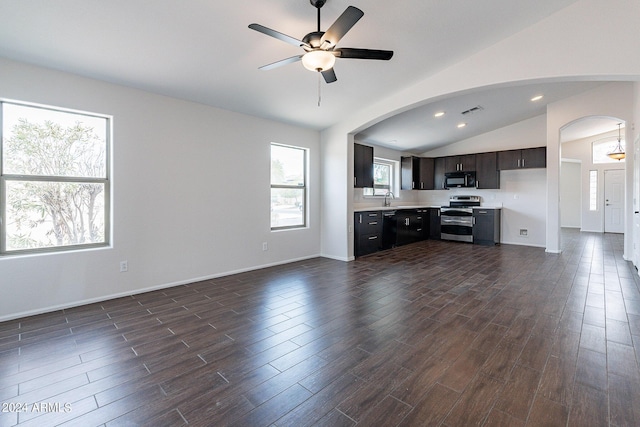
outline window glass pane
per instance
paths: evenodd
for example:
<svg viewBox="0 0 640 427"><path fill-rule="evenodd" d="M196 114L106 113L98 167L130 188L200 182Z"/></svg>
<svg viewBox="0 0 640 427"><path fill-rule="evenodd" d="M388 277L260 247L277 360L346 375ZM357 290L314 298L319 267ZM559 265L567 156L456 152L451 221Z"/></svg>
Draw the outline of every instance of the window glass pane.
<svg viewBox="0 0 640 427"><path fill-rule="evenodd" d="M106 178L107 119L103 118L28 106L3 103L3 173L18 175L54 176Z"/></svg>
<svg viewBox="0 0 640 427"><path fill-rule="evenodd" d="M591 170L589 177L589 211L597 211L597 194L598 176L598 172L595 170Z"/></svg>
<svg viewBox="0 0 640 427"><path fill-rule="evenodd" d="M271 144L271 185L285 185L304 186L305 174L305 153L304 149L281 146Z"/></svg>
<svg viewBox="0 0 640 427"><path fill-rule="evenodd" d="M388 164L374 163L374 188L390 189L391 166Z"/></svg>
<svg viewBox="0 0 640 427"><path fill-rule="evenodd" d="M381 158L374 158L374 188L363 188L363 196L385 196L389 191L394 191L396 170L398 163L397 161Z"/></svg>
<svg viewBox="0 0 640 427"><path fill-rule="evenodd" d="M271 228L280 227L305 226L304 213L305 192L304 188L271 188Z"/></svg>
<svg viewBox="0 0 640 427"><path fill-rule="evenodd" d="M105 242L105 184L96 183L30 181L20 181L6 180L6 187L6 228L6 247L7 251L99 243Z"/></svg>
<svg viewBox="0 0 640 427"><path fill-rule="evenodd" d="M611 163L624 162L624 159L619 160L613 159L607 156L607 153L614 151L616 147L618 142L616 137L610 137L592 143L592 150L593 162L594 164L607 163ZM621 140L620 144L623 150L625 150L625 141Z"/></svg>

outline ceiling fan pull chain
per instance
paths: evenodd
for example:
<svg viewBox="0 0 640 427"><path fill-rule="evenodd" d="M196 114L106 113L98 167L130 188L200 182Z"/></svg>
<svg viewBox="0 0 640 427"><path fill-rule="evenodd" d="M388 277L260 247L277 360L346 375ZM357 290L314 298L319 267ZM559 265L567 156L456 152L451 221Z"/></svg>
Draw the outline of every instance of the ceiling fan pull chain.
<svg viewBox="0 0 640 427"><path fill-rule="evenodd" d="M318 78L318 107L320 107L321 103L321 72L319 71L317 72Z"/></svg>

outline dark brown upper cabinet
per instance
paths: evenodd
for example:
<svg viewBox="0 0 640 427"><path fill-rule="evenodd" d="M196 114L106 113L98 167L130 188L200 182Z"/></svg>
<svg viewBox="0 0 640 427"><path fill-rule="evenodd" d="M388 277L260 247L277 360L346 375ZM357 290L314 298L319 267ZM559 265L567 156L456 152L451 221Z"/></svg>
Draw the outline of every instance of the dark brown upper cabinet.
<svg viewBox="0 0 640 427"><path fill-rule="evenodd" d="M488 152L486 153L482 153L476 154L476 187L479 189L500 189L500 184L499 178L500 176L499 171L497 166L498 152Z"/></svg>
<svg viewBox="0 0 640 427"><path fill-rule="evenodd" d="M445 185L445 179L446 157L439 157L434 159L434 189L439 190L446 190Z"/></svg>
<svg viewBox="0 0 640 427"><path fill-rule="evenodd" d="M373 188L374 184L374 151L373 147L363 145L354 143L354 188Z"/></svg>
<svg viewBox="0 0 640 427"><path fill-rule="evenodd" d="M470 171L476 171L476 154L468 154L466 155L451 156L445 157L445 172Z"/></svg>
<svg viewBox="0 0 640 427"><path fill-rule="evenodd" d="M413 156L401 157L401 190L434 190L434 159Z"/></svg>
<svg viewBox="0 0 640 427"><path fill-rule="evenodd" d="M528 168L546 168L546 147L538 147L536 148L532 148L512 150L502 151L498 152L498 166L499 170L504 170Z"/></svg>

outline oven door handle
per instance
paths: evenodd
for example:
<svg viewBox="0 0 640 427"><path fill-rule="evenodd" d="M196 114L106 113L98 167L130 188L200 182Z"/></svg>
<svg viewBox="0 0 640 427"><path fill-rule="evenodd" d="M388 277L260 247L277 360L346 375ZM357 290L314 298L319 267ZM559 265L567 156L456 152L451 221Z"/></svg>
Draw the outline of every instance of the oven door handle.
<svg viewBox="0 0 640 427"><path fill-rule="evenodd" d="M469 217L469 219L449 219L445 217L441 217L441 224L451 225L455 225L472 226L473 224L472 217Z"/></svg>

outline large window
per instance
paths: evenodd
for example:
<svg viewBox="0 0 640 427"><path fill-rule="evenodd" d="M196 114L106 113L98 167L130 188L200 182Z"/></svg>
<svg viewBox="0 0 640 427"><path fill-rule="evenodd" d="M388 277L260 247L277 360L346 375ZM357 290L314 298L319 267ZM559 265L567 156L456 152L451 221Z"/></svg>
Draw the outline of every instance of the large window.
<svg viewBox="0 0 640 427"><path fill-rule="evenodd" d="M272 144L271 149L271 229L297 228L306 226L306 173L307 153L305 149L296 147Z"/></svg>
<svg viewBox="0 0 640 427"><path fill-rule="evenodd" d="M110 125L108 117L9 102L1 102L0 175L0 252L4 254L73 249L107 245L109 237L109 135Z"/></svg>

